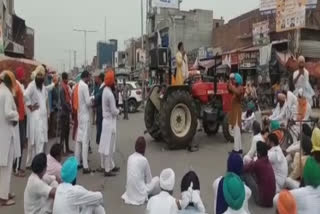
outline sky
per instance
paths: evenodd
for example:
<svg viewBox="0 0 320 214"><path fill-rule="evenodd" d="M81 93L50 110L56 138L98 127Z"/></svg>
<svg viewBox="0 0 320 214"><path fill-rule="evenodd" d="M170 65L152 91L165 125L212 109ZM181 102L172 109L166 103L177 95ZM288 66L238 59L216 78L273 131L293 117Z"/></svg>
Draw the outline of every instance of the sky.
<svg viewBox="0 0 320 214"><path fill-rule="evenodd" d="M105 39L104 22L106 16L107 22L107 39L118 39L120 49L124 48L124 41L133 37L138 38L141 34L141 24L140 0L43 0L15 0L15 10L16 14L26 20L26 24L35 30L35 59L52 66L59 70L63 68L64 63L67 69L69 66L69 50L77 50L77 64L78 66L84 63L84 34L72 30L76 28L79 29L96 30L96 33L89 33L87 36L87 61L90 63L96 54L96 42ZM228 20L258 7L260 0L184 0L180 8L184 10L197 9L204 9L213 10L214 18L220 18L221 16L226 20ZM73 67L73 56L71 65Z"/></svg>

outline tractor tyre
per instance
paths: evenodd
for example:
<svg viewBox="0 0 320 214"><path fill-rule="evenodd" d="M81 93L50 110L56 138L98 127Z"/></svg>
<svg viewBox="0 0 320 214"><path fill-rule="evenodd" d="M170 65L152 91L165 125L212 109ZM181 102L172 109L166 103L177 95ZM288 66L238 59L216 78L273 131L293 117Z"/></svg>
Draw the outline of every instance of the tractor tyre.
<svg viewBox="0 0 320 214"><path fill-rule="evenodd" d="M146 103L145 110L144 118L145 124L147 131L150 135L153 138L157 141L163 140L162 139L160 130L159 117L159 113L158 111L150 99L148 99Z"/></svg>
<svg viewBox="0 0 320 214"><path fill-rule="evenodd" d="M205 132L208 136L212 135L216 135L219 130L220 124L217 122L203 122L203 127Z"/></svg>
<svg viewBox="0 0 320 214"><path fill-rule="evenodd" d="M230 125L229 126L228 116L226 115L223 122L223 134L225 138L227 141L232 143L234 142L234 138L232 129Z"/></svg>
<svg viewBox="0 0 320 214"><path fill-rule="evenodd" d="M163 139L167 142L169 149L179 149L186 148L191 142L193 138L196 133L198 123L197 119L196 108L194 101L191 95L187 91L181 90L176 90L169 94L166 100L162 102L160 114L160 128Z"/></svg>

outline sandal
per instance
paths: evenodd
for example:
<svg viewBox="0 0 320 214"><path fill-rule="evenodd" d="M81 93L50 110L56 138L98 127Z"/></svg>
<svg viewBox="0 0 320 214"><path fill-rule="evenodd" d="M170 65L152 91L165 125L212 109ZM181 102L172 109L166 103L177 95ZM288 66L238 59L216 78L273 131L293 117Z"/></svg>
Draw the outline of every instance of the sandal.
<svg viewBox="0 0 320 214"><path fill-rule="evenodd" d="M15 173L14 174L15 178L16 177L24 178L26 175L25 176L25 172L24 172L21 170Z"/></svg>
<svg viewBox="0 0 320 214"><path fill-rule="evenodd" d="M9 193L8 196L8 197L10 200L15 198L17 196L13 193Z"/></svg>
<svg viewBox="0 0 320 214"><path fill-rule="evenodd" d="M11 206L15 205L16 202L14 200L10 199L8 200L1 200L0 205L3 206Z"/></svg>

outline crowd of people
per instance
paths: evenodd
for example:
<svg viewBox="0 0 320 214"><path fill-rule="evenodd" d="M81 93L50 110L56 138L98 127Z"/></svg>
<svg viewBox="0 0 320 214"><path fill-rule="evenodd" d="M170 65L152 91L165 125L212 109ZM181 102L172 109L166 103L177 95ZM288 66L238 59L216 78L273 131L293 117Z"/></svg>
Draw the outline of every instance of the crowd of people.
<svg viewBox="0 0 320 214"><path fill-rule="evenodd" d="M13 206L15 196L11 191L11 181L12 169L17 177L24 177L25 173L21 167L23 148L28 141L26 167L31 170L24 193L24 214L45 213L75 213L96 214L105 213L103 195L99 192L90 191L77 184L78 171L82 168L83 175L96 171L89 166L88 157L91 135L91 116L92 108L96 109L97 142L100 159L100 167L96 170L107 177L116 176L120 169L114 162L114 154L116 150L117 124L118 116L121 112L117 103L117 95L115 73L111 70L99 74L96 79L98 87L90 97L88 83L91 77L88 71L81 72L81 81L71 88L68 83L68 74L63 72L61 84L56 76L50 84L45 86L46 66L39 65L32 73L33 80L24 88L24 72L21 67L14 72L4 70L0 76L0 133L2 137L0 163L0 206ZM313 93L308 78L308 72L304 67L304 57L299 57L299 70L294 74L295 92L283 91L277 95L278 103L272 114L266 119L267 125L262 124L255 119L254 107L251 103L248 111L243 116L242 105L244 94L242 76L237 73L231 75L228 88L232 95L232 109L229 115L229 125L234 129L234 149L229 153L226 165L226 173L213 182L214 214L250 214L249 201L252 197L257 205L263 207L276 207L278 214L317 214L320 209L320 126L314 128L310 125L311 105ZM134 144L135 152L129 156L127 163L127 177L125 191L122 197L124 203L137 206L146 204L146 214L170 214L207 213L201 197L199 178L195 171L190 171L183 176L181 183L181 195L177 198L173 197L176 178L173 169L163 169L159 176L152 177L151 168L145 154L147 145L144 137L139 137ZM48 92L58 87L59 98L60 143L52 145L48 154L46 154L48 141ZM247 154L243 154L242 141L243 118L248 118L245 129L253 132L250 149ZM69 148L70 121L73 119L75 148L74 152ZM293 143L289 143L285 140L283 127L292 126ZM65 154L69 156L63 163L62 159ZM178 49L183 51L183 45Z"/></svg>

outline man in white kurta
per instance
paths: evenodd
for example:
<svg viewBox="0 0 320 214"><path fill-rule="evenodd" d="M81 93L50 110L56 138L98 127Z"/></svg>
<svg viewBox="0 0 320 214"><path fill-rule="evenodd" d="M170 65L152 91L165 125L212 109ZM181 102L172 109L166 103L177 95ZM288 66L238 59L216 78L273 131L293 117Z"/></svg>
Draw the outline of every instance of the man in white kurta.
<svg viewBox="0 0 320 214"><path fill-rule="evenodd" d="M286 98L287 109L287 113L286 113L288 118L292 118L294 115L295 114L298 103L297 95L296 97L291 91L287 91L285 92Z"/></svg>
<svg viewBox="0 0 320 214"><path fill-rule="evenodd" d="M268 143L271 148L268 152L268 157L274 171L276 180L276 192L279 193L284 187L286 179L288 175L288 166L287 161L285 157L279 144L278 137L274 134L270 134L268 137Z"/></svg>
<svg viewBox="0 0 320 214"><path fill-rule="evenodd" d="M305 59L302 55L298 58L299 68L298 70L294 72L293 77L293 83L295 87L294 95L298 96L298 92L300 88L302 88L308 101L311 106L313 105L313 101L312 98L315 94L315 93L309 81L309 73L307 69L305 67Z"/></svg>
<svg viewBox="0 0 320 214"><path fill-rule="evenodd" d="M139 137L136 142L135 147L136 152L129 156L127 166L127 177L126 192L122 195L122 199L124 200L126 204L137 205L141 205L145 203L150 195L155 195L160 192L160 188L159 177L152 178L150 167L147 158L144 156L146 147L146 142L144 137Z"/></svg>
<svg viewBox="0 0 320 214"><path fill-rule="evenodd" d="M12 88L12 82L10 86L10 79L4 70L0 77L1 81L0 86L0 134L1 138L0 151L0 204L7 205L13 205L15 202L11 200L10 192L10 188L12 169L13 161L16 156L14 141L15 137L15 128L18 123L18 114L12 93L9 88Z"/></svg>
<svg viewBox="0 0 320 214"><path fill-rule="evenodd" d="M286 96L284 94L280 93L277 98L278 100L278 102L276 108L273 110L272 115L269 116L269 120L272 121L278 121L282 124L286 124L288 119L287 115L288 111L286 99Z"/></svg>
<svg viewBox="0 0 320 214"><path fill-rule="evenodd" d="M58 187L56 192L55 199L53 207L53 214L105 214L105 211L103 207L103 195L99 192L94 192L86 190L84 187L75 184L77 179L78 163L75 157L71 157L64 162L61 171L61 177L63 182Z"/></svg>
<svg viewBox="0 0 320 214"><path fill-rule="evenodd" d="M38 66L34 72L36 76L34 81L29 84L25 92L25 101L26 105L30 111L28 117L30 127L28 129L28 134L27 132L28 140L28 148L27 161L26 166L30 167L33 157L37 154L41 153L45 150L45 146L48 141L48 111L47 106L48 92L52 90L55 87L56 83L53 83L47 86L44 85L45 72L45 68L42 66Z"/></svg>
<svg viewBox="0 0 320 214"><path fill-rule="evenodd" d="M91 172L88 165L88 155L89 143L91 135L90 111L90 108L92 105L91 99L89 93L89 89L87 83L89 80L89 73L88 71L84 71L81 75L81 79L79 83L78 90L78 103L79 101L78 110L78 127L77 131L75 151L75 155L79 163L82 156L83 166L83 174L87 174Z"/></svg>
<svg viewBox="0 0 320 214"><path fill-rule="evenodd" d="M146 212L148 214L177 214L179 209L180 209L180 202L175 199L172 195L174 187L175 181L175 174L173 170L171 169L165 169L161 172L160 177L160 186L162 191L158 195L154 196L149 200L147 205Z"/></svg>
<svg viewBox="0 0 320 214"><path fill-rule="evenodd" d="M101 163L104 164L100 167L105 170L105 177L114 176L116 175L112 173L120 170L115 165L113 158L116 148L116 127L117 115L119 114L119 110L117 109L114 95L112 92L111 87L113 87L115 83L114 80L114 72L110 71L106 73L105 80L105 87L103 91L102 98L102 107L103 119L102 130L99 147L99 152L102 159Z"/></svg>

